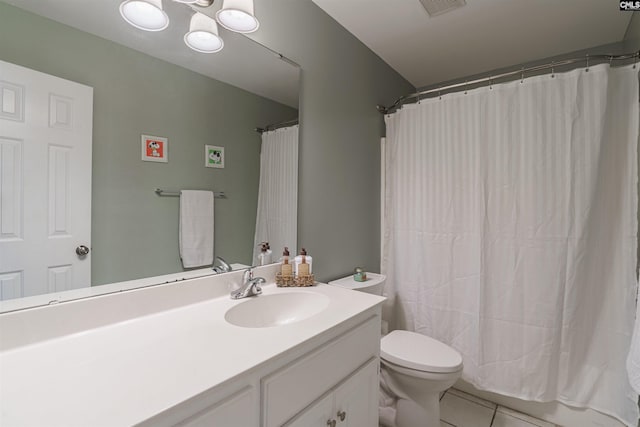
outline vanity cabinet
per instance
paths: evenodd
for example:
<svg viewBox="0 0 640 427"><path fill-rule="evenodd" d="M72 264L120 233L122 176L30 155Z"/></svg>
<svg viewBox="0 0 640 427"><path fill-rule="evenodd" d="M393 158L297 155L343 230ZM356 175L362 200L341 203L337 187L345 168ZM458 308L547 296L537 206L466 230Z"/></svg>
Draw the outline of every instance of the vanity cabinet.
<svg viewBox="0 0 640 427"><path fill-rule="evenodd" d="M344 394L351 390L364 396L371 396L371 390L376 400L370 411L373 416L377 417L378 363L380 328L380 316L372 316L360 324L320 345L315 349L261 379L262 389L262 409L263 427L278 427L291 421L303 411L316 404L322 406L322 396L334 390L337 395ZM369 377L374 378L368 383L360 381L361 372L372 373ZM354 399L337 399L337 407L344 409L341 401L350 402ZM356 426L369 426L374 424L349 424ZM358 381L349 381L350 377L357 378ZM375 366L372 372L369 366Z"/></svg>
<svg viewBox="0 0 640 427"><path fill-rule="evenodd" d="M296 426L301 427L331 427L334 420L336 427L363 427L378 426L378 412L380 313L370 314L323 337L311 340L302 347L280 355L258 370L235 378L231 384L222 385L191 399L140 424L149 427L167 426L266 427Z"/></svg>
<svg viewBox="0 0 640 427"><path fill-rule="evenodd" d="M377 394L378 388L378 359L374 358L326 395L304 410L285 426L292 427L365 427L378 426L378 398Z"/></svg>
<svg viewBox="0 0 640 427"><path fill-rule="evenodd" d="M323 426L347 427L372 427L377 425L378 370L382 297L321 284L311 289L277 288L275 284L264 286L262 299L270 295L301 293L320 294L317 298L328 303L325 309L314 315L277 327L241 327L227 321L225 314L247 302L228 298L228 286L239 274L230 273L97 297L0 315L0 329L14 332L0 341L0 376L3 382L0 397L0 425L47 425L168 427L177 426L253 427L312 426L315 418ZM278 267L274 265L262 267L265 280L273 281ZM34 405L43 410L33 411Z"/></svg>

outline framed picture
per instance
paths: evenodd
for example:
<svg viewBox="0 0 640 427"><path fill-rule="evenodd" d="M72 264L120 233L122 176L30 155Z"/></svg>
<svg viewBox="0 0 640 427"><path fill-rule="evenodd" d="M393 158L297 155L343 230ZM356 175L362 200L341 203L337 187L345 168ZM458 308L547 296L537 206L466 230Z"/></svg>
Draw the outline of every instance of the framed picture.
<svg viewBox="0 0 640 427"><path fill-rule="evenodd" d="M224 168L225 163L224 154L224 147L215 146L211 145L205 145L205 166L213 168Z"/></svg>
<svg viewBox="0 0 640 427"><path fill-rule="evenodd" d="M168 163L168 138L146 135L141 135L141 152L143 161L161 162Z"/></svg>

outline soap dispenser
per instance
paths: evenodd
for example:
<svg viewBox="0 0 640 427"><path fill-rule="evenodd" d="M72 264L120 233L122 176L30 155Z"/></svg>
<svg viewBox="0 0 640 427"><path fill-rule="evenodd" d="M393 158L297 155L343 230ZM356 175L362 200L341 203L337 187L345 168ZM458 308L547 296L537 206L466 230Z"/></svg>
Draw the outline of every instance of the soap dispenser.
<svg viewBox="0 0 640 427"><path fill-rule="evenodd" d="M294 264L295 274L298 276L309 276L312 272L312 257L308 255L306 249L302 248L299 255L295 257Z"/></svg>
<svg viewBox="0 0 640 427"><path fill-rule="evenodd" d="M289 252L288 247L284 247L283 255L281 267L281 275L284 277L288 277L292 276L293 270L292 271L292 266L289 262L289 257L290 253Z"/></svg>

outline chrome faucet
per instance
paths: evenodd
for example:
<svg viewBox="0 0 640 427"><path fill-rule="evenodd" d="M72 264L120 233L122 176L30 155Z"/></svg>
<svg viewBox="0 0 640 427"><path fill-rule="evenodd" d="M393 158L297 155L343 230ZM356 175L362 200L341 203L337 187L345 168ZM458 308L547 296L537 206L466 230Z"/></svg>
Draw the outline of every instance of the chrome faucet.
<svg viewBox="0 0 640 427"><path fill-rule="evenodd" d="M212 270L217 274L232 271L232 267L222 258L220 257L216 257L212 266ZM216 261L218 264L220 265L216 265Z"/></svg>
<svg viewBox="0 0 640 427"><path fill-rule="evenodd" d="M238 290L232 291L230 295L231 299L240 299L261 294L262 292L260 285L266 283L265 279L261 277L253 277L253 271L251 266L243 274L242 285Z"/></svg>

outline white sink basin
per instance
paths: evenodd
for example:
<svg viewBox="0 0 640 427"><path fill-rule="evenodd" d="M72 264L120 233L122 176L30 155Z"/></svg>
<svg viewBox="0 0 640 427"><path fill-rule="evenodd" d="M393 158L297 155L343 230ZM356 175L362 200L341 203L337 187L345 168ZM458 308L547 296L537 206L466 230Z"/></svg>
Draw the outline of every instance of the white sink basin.
<svg viewBox="0 0 640 427"><path fill-rule="evenodd" d="M290 292L252 297L228 310L225 315L225 320L229 323L239 327L258 328L280 326L301 321L319 313L328 307L330 299L322 294L301 291L299 292Z"/></svg>

